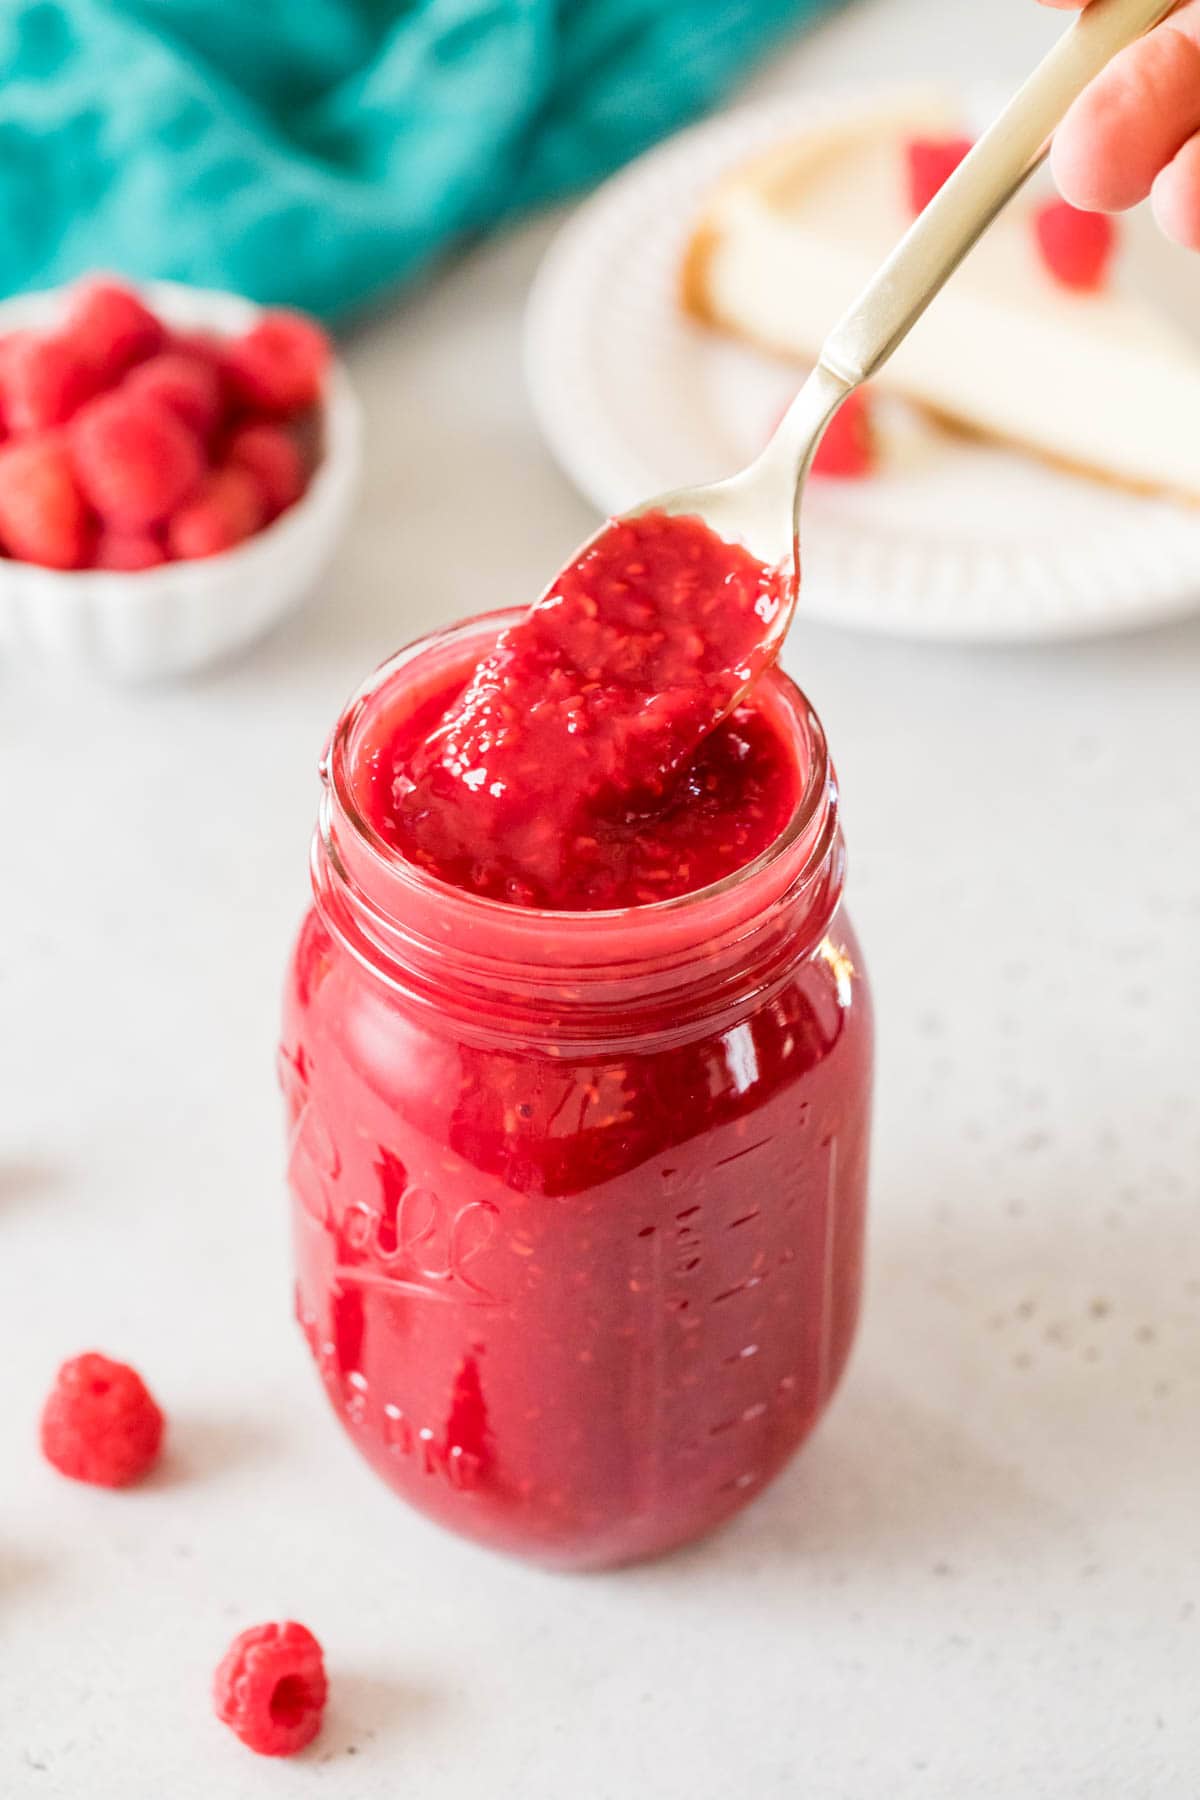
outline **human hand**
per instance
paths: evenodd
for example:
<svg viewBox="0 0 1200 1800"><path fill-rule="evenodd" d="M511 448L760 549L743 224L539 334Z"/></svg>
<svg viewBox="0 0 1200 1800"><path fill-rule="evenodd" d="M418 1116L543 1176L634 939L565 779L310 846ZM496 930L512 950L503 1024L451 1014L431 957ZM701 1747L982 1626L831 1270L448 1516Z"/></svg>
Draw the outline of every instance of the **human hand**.
<svg viewBox="0 0 1200 1800"><path fill-rule="evenodd" d="M1200 0L1186 0L1147 35L1118 55L1075 103L1054 137L1050 164L1061 192L1074 206L1093 211L1122 211L1150 196L1154 215L1166 236L1187 247L1200 250ZM1081 0L1042 0L1043 4L1078 10Z"/></svg>

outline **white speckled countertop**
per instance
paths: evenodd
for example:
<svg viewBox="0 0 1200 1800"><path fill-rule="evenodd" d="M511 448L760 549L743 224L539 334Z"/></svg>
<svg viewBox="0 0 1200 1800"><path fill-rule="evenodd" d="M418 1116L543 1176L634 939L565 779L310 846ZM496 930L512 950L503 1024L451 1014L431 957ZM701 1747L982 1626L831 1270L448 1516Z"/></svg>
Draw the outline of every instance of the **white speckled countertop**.
<svg viewBox="0 0 1200 1800"><path fill-rule="evenodd" d="M1200 1116L1195 1022L1200 982L1200 623L1130 640L1020 655L914 648L800 628L790 659L824 716L843 775L855 914L872 963L881 1024L869 1306L851 1374L826 1424L789 1474L722 1536L668 1561L611 1577L552 1578L458 1543L407 1512L358 1463L333 1426L291 1320L273 1056L279 970L303 900L318 748L341 700L368 667L417 629L526 594L592 523L538 445L519 380L522 296L551 226L544 221L474 255L360 337L350 356L369 408L371 471L358 530L320 604L236 668L175 692L66 694L1 671L0 1092L0 1796L12 1800L240 1800L315 1793L333 1800L877 1800L1193 1800L1200 1791ZM1054 27L1023 0L872 0L833 20L758 85L941 67L971 75L1019 73ZM66 1484L41 1465L32 1440L41 1393L61 1357L94 1342L139 1363L172 1414L170 1459L145 1489L114 1497ZM246 1622L293 1614L325 1641L335 1696L319 1745L287 1768L257 1762L210 1719L206 1684L227 1639ZM474 517L454 512L449 472L479 484Z"/></svg>

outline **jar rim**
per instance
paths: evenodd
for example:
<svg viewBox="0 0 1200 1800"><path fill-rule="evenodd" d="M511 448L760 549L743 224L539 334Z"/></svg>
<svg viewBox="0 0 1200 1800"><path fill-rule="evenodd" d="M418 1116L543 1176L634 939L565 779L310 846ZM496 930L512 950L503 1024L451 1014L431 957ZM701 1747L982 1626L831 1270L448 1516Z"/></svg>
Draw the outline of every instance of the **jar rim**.
<svg viewBox="0 0 1200 1800"><path fill-rule="evenodd" d="M489 919L500 928L520 928L521 922L570 936L611 932L626 924L652 926L654 921L692 915L763 875L808 835L814 837L810 856L820 857L822 832L813 830L829 800L833 775L823 726L807 697L790 676L776 664L761 679L768 692L775 692L803 729L807 763L792 814L775 838L749 861L706 885L664 899L615 908L577 909L522 907L460 888L412 862L377 832L356 798L353 777L355 738L381 694L405 669L486 627L496 633L517 622L527 609L514 607L481 613L421 635L383 661L349 698L333 729L320 762L320 775L342 818L352 829L360 849L366 852L380 874L454 910L465 908L474 919ZM321 829L327 850L341 863L324 810Z"/></svg>

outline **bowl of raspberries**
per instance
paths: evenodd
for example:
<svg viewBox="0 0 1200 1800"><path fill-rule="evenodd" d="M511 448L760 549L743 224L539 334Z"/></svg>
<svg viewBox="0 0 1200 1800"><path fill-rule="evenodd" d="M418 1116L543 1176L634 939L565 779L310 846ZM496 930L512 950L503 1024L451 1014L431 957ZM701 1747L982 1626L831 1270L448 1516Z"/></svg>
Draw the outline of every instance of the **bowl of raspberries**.
<svg viewBox="0 0 1200 1800"><path fill-rule="evenodd" d="M138 285L100 275L67 287L0 303L0 649L85 666L114 677L140 680L175 675L216 661L258 637L313 590L332 555L349 514L359 467L360 420L356 399L320 325L300 312L259 307L237 296L166 283Z"/></svg>

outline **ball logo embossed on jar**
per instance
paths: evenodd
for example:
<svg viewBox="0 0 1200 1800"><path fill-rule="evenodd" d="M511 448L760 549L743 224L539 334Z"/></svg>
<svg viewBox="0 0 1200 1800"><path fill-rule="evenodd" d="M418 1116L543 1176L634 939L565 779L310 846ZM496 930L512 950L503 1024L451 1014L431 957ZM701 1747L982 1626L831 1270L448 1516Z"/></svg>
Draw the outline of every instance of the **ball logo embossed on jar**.
<svg viewBox="0 0 1200 1800"><path fill-rule="evenodd" d="M337 1241L337 1280L340 1285L388 1284L435 1298L455 1297L493 1306L504 1298L494 1287L495 1273L488 1268L487 1253L499 1239L500 1210L490 1201L476 1198L463 1202L447 1201L427 1186L409 1182L403 1163L391 1152L381 1146L375 1164L379 1180L379 1198L354 1197L339 1215L327 1221Z"/></svg>
<svg viewBox="0 0 1200 1800"><path fill-rule="evenodd" d="M361 1369L344 1367L338 1342L322 1335L317 1318L297 1292L295 1314L327 1391L352 1429L362 1432L377 1431L390 1457L413 1464L425 1477L440 1477L459 1493L475 1488L491 1462L490 1443L476 1360L472 1355L463 1359L454 1382L446 1425L441 1435L428 1425L418 1426L396 1401L387 1400L380 1405Z"/></svg>
<svg viewBox="0 0 1200 1800"><path fill-rule="evenodd" d="M392 1457L413 1460L424 1475L444 1478L454 1490L466 1492L478 1485L483 1466L483 1456L461 1443L447 1439L441 1443L429 1426L416 1428L397 1404L388 1401L383 1407L383 1440Z"/></svg>

